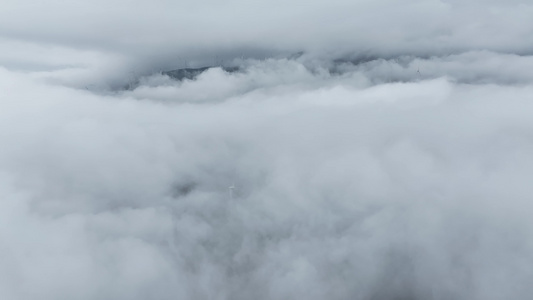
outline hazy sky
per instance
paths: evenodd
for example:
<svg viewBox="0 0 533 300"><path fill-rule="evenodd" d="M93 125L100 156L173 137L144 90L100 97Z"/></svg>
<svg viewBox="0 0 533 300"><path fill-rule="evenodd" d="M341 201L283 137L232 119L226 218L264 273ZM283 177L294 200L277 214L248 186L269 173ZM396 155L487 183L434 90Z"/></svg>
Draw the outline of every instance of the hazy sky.
<svg viewBox="0 0 533 300"><path fill-rule="evenodd" d="M533 39L533 5L525 1L279 1L53 1L3 0L0 12L0 219L0 298L9 300L138 299L246 300L250 299L467 300L528 299L533 292L533 222L530 218L533 170ZM235 74L213 67L193 80L175 81L159 71L221 64L240 66Z"/></svg>

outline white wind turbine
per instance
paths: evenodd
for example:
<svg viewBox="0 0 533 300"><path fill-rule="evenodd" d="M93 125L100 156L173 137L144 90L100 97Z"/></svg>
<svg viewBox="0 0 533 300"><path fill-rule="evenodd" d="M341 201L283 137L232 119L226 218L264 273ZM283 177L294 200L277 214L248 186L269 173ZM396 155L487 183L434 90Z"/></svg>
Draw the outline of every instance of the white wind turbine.
<svg viewBox="0 0 533 300"><path fill-rule="evenodd" d="M232 183L232 185L228 187L230 198L232 201L233 199L233 194L235 187L235 183Z"/></svg>

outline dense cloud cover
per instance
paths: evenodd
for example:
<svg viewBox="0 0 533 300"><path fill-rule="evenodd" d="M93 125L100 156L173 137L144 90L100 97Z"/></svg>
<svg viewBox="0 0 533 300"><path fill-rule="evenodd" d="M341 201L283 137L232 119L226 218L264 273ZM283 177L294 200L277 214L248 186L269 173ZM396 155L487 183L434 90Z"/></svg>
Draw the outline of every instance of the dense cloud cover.
<svg viewBox="0 0 533 300"><path fill-rule="evenodd" d="M248 299L475 300L528 299L533 292L533 222L530 218L533 170L533 39L533 5L526 1L291 1L177 1L99 0L90 2L3 0L0 15L0 282L0 299L197 299L244 300ZM175 80L164 73L175 68L214 66L193 79ZM234 73L221 66L239 67Z"/></svg>

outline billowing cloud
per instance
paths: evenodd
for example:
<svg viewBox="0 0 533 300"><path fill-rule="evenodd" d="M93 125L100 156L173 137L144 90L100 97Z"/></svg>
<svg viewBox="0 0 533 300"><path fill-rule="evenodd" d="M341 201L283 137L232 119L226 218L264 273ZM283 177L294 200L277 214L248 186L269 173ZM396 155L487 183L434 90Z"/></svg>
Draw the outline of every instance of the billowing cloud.
<svg viewBox="0 0 533 300"><path fill-rule="evenodd" d="M0 17L0 92L0 299L349 299L374 300L409 299L525 299L532 293L533 223L530 219L533 167L533 103L533 60L530 55L531 5L524 1L403 1L263 2L225 1L113 1L82 3L58 1L5 1ZM214 66L181 81L169 76L168 69Z"/></svg>

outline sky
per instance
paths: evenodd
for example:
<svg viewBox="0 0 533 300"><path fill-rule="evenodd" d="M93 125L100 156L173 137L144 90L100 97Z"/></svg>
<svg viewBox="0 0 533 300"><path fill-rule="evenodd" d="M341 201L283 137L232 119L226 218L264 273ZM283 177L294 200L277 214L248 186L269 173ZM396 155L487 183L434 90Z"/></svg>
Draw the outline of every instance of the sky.
<svg viewBox="0 0 533 300"><path fill-rule="evenodd" d="M342 0L326 1L146 1L134 0L58 1L3 0L0 12L0 234L0 299L17 300L105 299L264 300L292 299L421 300L477 300L528 299L533 292L533 222L530 218L533 168L533 17L533 5L527 1ZM193 79L177 80L164 74L173 69L212 67Z"/></svg>

